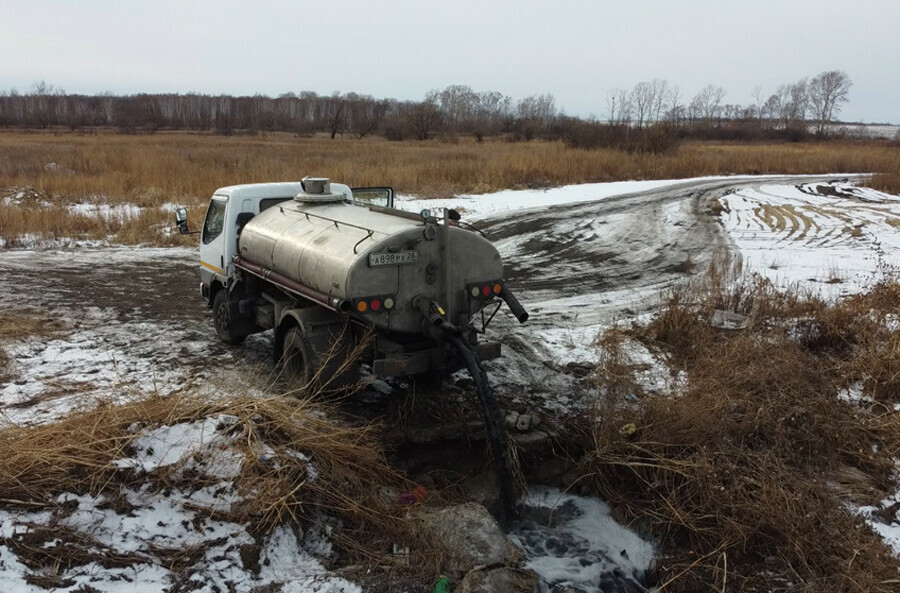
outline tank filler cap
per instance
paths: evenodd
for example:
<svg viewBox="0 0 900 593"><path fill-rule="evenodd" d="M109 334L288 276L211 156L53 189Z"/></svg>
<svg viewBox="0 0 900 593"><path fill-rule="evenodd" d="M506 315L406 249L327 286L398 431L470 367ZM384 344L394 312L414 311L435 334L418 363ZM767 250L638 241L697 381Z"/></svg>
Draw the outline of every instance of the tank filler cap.
<svg viewBox="0 0 900 593"><path fill-rule="evenodd" d="M304 203L325 203L340 202L344 200L343 194L331 194L330 179L307 176L301 180L301 184L303 191L297 194L294 198L296 201Z"/></svg>

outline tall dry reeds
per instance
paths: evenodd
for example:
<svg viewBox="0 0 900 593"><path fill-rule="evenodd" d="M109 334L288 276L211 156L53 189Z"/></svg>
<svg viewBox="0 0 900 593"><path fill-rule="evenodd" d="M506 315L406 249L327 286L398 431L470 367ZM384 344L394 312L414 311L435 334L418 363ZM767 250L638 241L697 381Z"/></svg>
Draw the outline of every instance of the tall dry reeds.
<svg viewBox="0 0 900 593"><path fill-rule="evenodd" d="M309 174L327 176L354 186L393 185L398 192L432 197L591 182L736 174L877 172L896 175L900 168L895 147L880 143L735 144L691 142L665 154L631 154L613 149L590 150L566 147L562 142L455 141L391 142L376 137L363 140L296 137L282 132L259 136L222 136L181 133L159 133L151 135L122 135L103 133L92 135L7 132L0 133L0 188L30 188L52 199L51 209L0 204L0 235L10 237L21 231L64 236L66 231L100 239L105 231L121 241L180 242L157 229L156 223L171 225L171 206L164 211L153 210L170 203L191 204L192 223L200 223L202 207L216 188L229 184L295 180ZM135 222L132 229L105 228L110 224L57 209L74 202L129 203L148 208L147 220Z"/></svg>
<svg viewBox="0 0 900 593"><path fill-rule="evenodd" d="M349 139L301 138L281 133L250 137L228 137L180 133L161 133L148 136L0 133L0 187L31 186L45 193L63 196L68 200L97 198L155 206L164 201L195 201L207 199L216 188L227 184L299 179L308 174L322 175L354 185L391 185L403 193L431 196L586 182L689 177L698 175L772 173L896 172L900 167L895 148L879 143L847 143L837 142L781 144L686 143L673 153L661 155L630 154L612 149L589 150L569 148L560 142L457 141L391 142L380 139L354 140Z"/></svg>
<svg viewBox="0 0 900 593"><path fill-rule="evenodd" d="M676 289L655 319L631 335L667 357L673 367L686 373L686 382L677 394L642 394L637 404L622 398L621 355L607 355L603 360L612 362L610 386L603 366L596 377L606 396L598 421L589 428L589 452L583 462L584 481L665 542L660 579L664 591L896 591L900 563L873 532L848 510L847 504L871 503L896 489L895 463L900 450L900 415L881 401L896 402L898 383L892 379L900 365L896 324L887 324L900 302L900 287L886 284L863 296L835 304L777 292L762 280L737 281L717 268L705 281ZM750 315L752 328L732 332L711 327L711 315L718 308ZM865 392L876 400L869 406L840 400L839 392L858 381L866 382ZM603 348L615 350L617 341L607 339Z"/></svg>

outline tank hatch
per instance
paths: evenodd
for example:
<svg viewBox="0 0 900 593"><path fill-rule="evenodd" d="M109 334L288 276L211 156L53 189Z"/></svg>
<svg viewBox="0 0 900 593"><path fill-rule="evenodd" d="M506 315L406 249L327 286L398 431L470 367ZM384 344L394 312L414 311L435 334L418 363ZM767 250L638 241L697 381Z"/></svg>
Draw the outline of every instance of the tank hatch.
<svg viewBox="0 0 900 593"><path fill-rule="evenodd" d="M330 203L343 201L345 198L343 194L335 194L331 193L330 179L307 176L301 180L303 191L294 196L295 200L302 203Z"/></svg>

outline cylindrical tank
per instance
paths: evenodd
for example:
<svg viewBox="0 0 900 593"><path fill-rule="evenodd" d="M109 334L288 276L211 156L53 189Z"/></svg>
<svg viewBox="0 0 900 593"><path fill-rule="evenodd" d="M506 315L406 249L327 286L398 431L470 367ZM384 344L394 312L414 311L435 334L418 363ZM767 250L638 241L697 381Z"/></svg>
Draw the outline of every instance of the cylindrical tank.
<svg viewBox="0 0 900 593"><path fill-rule="evenodd" d="M350 300L352 313L385 330L412 333L420 332L423 313L413 305L413 299L421 297L435 302L445 310L449 321L458 323L484 306L484 298L471 298L472 284L499 282L502 277L502 261L495 247L480 235L462 229L389 212L382 209L372 209L344 202L318 203L287 201L261 212L244 226L239 239L239 253L243 259L283 275L303 285L330 296ZM371 305L374 299L378 301L377 311Z"/></svg>

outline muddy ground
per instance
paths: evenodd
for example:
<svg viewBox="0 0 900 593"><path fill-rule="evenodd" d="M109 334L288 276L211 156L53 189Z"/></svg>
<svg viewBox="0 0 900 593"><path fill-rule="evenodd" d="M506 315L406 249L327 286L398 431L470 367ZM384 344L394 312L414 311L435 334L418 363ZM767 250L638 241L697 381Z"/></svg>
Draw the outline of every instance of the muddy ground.
<svg viewBox="0 0 900 593"><path fill-rule="evenodd" d="M217 389L264 389L272 385L271 334L252 336L239 348L225 346L216 340L208 311L199 298L196 251L187 249L85 248L70 250L26 251L7 250L0 255L0 311L16 311L63 320L65 329L58 337L21 337L3 344L12 361L0 385L0 410L12 423L38 422L97 398L118 398L150 392L167 393L202 384ZM532 315L528 323L521 326L503 309L493 323L491 335L504 343L505 357L488 365L505 405L516 410L560 413L578 402L585 381L565 365L592 359L591 337L602 327L650 312L665 288L704 268L718 252L740 257L723 229L715 205L718 198L741 187L756 186L763 182L715 180L687 182L678 186L609 198L602 201L510 213L478 223L503 254L507 280ZM363 403L378 399L385 386L377 385L360 396ZM813 182L809 177L777 179L782 184Z"/></svg>

